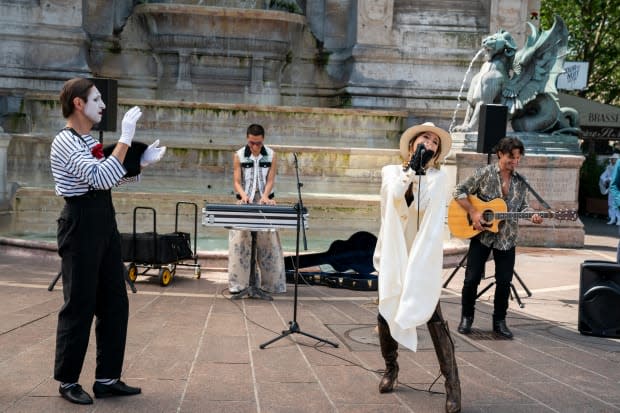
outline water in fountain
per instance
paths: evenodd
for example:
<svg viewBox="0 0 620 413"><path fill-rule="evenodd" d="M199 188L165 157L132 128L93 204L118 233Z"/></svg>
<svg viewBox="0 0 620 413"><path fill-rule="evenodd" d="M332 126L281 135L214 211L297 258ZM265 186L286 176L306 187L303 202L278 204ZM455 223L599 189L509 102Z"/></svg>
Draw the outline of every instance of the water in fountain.
<svg viewBox="0 0 620 413"><path fill-rule="evenodd" d="M466 84L467 78L473 66L473 64L484 52L484 48L481 48L472 59L469 64L468 68L464 76L457 98L457 104L455 109L453 113L452 120L448 130L451 134L455 125L457 112L460 108L461 104L461 98L465 84Z"/></svg>

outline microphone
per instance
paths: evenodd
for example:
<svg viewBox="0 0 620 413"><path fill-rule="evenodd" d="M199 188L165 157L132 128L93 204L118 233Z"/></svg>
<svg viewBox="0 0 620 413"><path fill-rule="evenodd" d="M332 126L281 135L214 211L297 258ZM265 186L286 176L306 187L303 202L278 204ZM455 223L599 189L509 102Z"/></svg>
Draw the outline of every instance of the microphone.
<svg viewBox="0 0 620 413"><path fill-rule="evenodd" d="M424 145L419 145L417 146L416 151L412 154L410 159L409 162L404 165L403 170L404 171L406 172L409 168L415 171L419 168L422 152L423 151L425 150Z"/></svg>
<svg viewBox="0 0 620 413"><path fill-rule="evenodd" d="M425 175L425 167L427 163L431 160L434 155L434 151L427 149L423 144L419 144L416 149L416 150L412 156L408 166L414 171L416 175Z"/></svg>

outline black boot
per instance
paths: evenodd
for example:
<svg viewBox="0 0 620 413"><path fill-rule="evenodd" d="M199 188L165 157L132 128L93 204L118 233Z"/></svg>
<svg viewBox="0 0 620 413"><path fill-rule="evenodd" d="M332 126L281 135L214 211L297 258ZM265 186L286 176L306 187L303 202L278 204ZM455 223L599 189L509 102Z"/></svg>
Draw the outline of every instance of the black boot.
<svg viewBox="0 0 620 413"><path fill-rule="evenodd" d="M471 328L473 324L474 318L473 316L462 316L460 323L457 329L458 332L462 334L470 334L471 332Z"/></svg>
<svg viewBox="0 0 620 413"><path fill-rule="evenodd" d="M446 321L434 321L426 323L432 339L439 363L441 372L445 378L446 400L446 412L451 413L460 412L461 408L461 396L460 381L455 357L454 346Z"/></svg>
<svg viewBox="0 0 620 413"><path fill-rule="evenodd" d="M513 334L507 326L505 320L494 320L493 323L493 331L497 334L503 337L508 339L512 339L513 338Z"/></svg>
<svg viewBox="0 0 620 413"><path fill-rule="evenodd" d="M380 383L379 388L380 393L392 392L397 383L397 379L399 368L397 361L398 353L398 342L392 338L387 322L379 315L378 329L381 352L386 364L385 371Z"/></svg>

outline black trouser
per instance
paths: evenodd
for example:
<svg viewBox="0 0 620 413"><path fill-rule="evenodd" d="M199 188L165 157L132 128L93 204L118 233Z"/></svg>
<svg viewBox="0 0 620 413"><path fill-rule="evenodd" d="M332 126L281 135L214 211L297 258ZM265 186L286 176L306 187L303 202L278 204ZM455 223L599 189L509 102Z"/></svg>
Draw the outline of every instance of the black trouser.
<svg viewBox="0 0 620 413"><path fill-rule="evenodd" d="M508 306L508 302L510 294L510 287L513 275L515 260L515 248L506 251L487 247L480 242L478 238L472 238L470 241L464 281L462 292L462 316L470 317L474 316L476 296L477 296L477 290L484 272L487 260L492 250L495 264L495 283L494 306L493 321L499 321L505 319Z"/></svg>
<svg viewBox="0 0 620 413"><path fill-rule="evenodd" d="M125 285L119 233L117 227L110 191L91 191L87 194L79 197L68 198L59 218L57 235L59 255L62 259L61 267L63 286L64 303L58 315L58 320L54 377L58 381L71 383L78 382L87 349L92 321L96 315L95 329L97 349L95 378L120 378L124 356L128 318L128 299Z"/></svg>

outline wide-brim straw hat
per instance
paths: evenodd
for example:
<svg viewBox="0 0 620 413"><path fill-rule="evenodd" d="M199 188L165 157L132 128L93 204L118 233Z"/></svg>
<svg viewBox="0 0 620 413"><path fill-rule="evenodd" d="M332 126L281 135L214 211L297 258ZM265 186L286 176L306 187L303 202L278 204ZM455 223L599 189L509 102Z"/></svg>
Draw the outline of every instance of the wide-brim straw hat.
<svg viewBox="0 0 620 413"><path fill-rule="evenodd" d="M449 153L452 145L452 139L450 134L443 129L436 126L431 122L425 122L423 124L411 127L404 131L400 139L400 153L403 160L408 161L410 157L409 150L409 145L412 139L414 139L421 134L425 132L431 132L437 135L441 141L441 152L438 157L437 162L441 162Z"/></svg>

